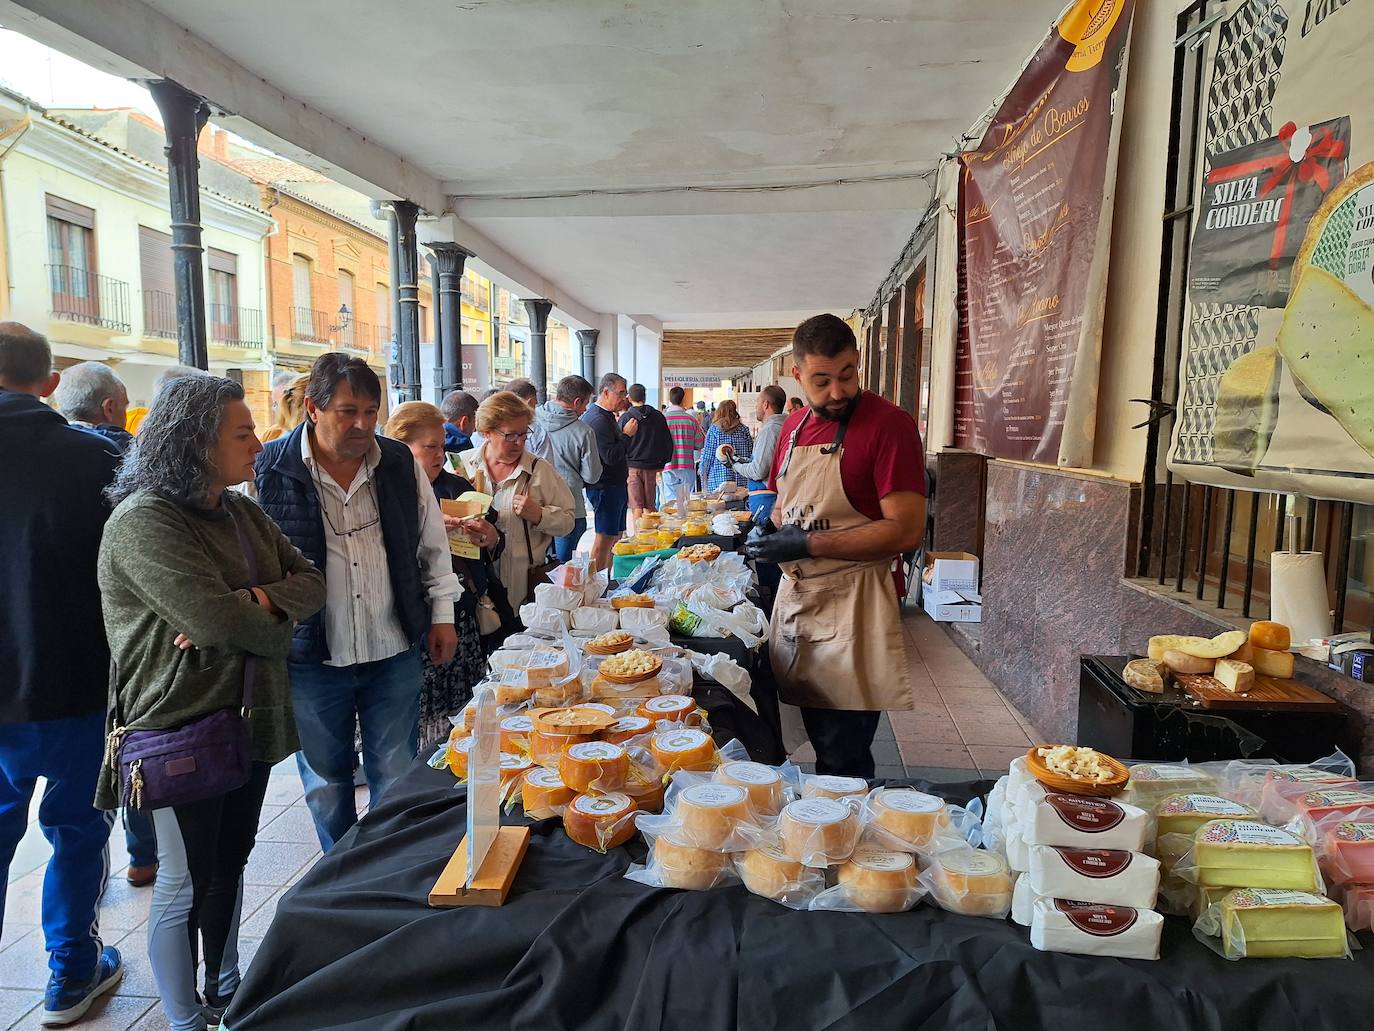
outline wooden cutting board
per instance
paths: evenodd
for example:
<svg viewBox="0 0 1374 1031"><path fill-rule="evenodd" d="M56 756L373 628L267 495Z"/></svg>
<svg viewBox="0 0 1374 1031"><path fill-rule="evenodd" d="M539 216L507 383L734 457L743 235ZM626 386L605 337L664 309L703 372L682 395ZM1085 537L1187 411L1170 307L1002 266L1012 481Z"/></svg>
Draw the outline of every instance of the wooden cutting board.
<svg viewBox="0 0 1374 1031"><path fill-rule="evenodd" d="M1280 711L1311 711L1341 708L1338 701L1293 679L1280 679L1257 674L1254 687L1246 694L1235 694L1225 689L1213 676L1194 674L1177 674L1173 676L1187 695L1198 700L1204 709L1264 709Z"/></svg>

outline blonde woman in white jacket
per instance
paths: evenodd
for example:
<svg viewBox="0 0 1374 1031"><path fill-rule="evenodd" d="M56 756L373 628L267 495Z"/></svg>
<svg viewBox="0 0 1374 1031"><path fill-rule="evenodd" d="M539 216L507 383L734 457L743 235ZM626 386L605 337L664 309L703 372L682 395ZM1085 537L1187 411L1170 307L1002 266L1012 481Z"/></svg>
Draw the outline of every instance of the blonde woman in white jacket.
<svg viewBox="0 0 1374 1031"><path fill-rule="evenodd" d="M516 394L502 390L483 401L476 413L476 428L483 438L483 444L458 456L465 474L478 490L493 496L499 527L507 537L497 567L513 608L531 598L535 584L530 574L544 566L552 540L573 530L575 502L570 490L551 463L532 454L526 446L534 413Z"/></svg>

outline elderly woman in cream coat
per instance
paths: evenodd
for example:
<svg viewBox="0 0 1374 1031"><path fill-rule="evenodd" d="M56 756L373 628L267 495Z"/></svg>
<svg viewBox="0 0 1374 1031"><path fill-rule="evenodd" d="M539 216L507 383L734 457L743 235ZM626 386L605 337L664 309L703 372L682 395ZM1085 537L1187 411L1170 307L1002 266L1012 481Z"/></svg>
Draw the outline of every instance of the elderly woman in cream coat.
<svg viewBox="0 0 1374 1031"><path fill-rule="evenodd" d="M483 401L476 412L476 427L484 441L479 447L460 454L461 471L480 491L494 496L499 528L506 536L506 545L497 567L513 607L532 597L534 585L528 581L531 568L544 564L553 539L573 531L575 503L571 491L550 462L536 457L526 447L534 411L514 393L502 390Z"/></svg>

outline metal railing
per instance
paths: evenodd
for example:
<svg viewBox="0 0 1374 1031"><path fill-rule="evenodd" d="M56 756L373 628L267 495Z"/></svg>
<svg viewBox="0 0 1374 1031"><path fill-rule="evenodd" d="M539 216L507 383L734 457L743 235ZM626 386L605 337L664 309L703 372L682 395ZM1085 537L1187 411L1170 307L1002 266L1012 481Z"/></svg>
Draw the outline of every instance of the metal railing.
<svg viewBox="0 0 1374 1031"><path fill-rule="evenodd" d="M50 314L56 319L97 326L113 331L127 333L131 331L130 314L129 287L126 282L67 265L47 264L46 269L50 288L51 302Z"/></svg>
<svg viewBox="0 0 1374 1031"><path fill-rule="evenodd" d="M348 325L337 328L334 332L334 341L341 349L369 354L375 352L376 346L376 340L373 327L367 323L359 321L351 321Z"/></svg>
<svg viewBox="0 0 1374 1031"><path fill-rule="evenodd" d="M218 345L249 350L261 350L263 346L263 323L261 310L212 303L207 305L207 319L210 341Z"/></svg>
<svg viewBox="0 0 1374 1031"><path fill-rule="evenodd" d="M294 306L289 309L291 335L293 340L311 343L326 344L330 342L331 324L332 317L329 313Z"/></svg>
<svg viewBox="0 0 1374 1031"><path fill-rule="evenodd" d="M143 290L142 295L143 319L143 332L144 336L172 339L177 339L176 306L175 296L169 292L163 291Z"/></svg>

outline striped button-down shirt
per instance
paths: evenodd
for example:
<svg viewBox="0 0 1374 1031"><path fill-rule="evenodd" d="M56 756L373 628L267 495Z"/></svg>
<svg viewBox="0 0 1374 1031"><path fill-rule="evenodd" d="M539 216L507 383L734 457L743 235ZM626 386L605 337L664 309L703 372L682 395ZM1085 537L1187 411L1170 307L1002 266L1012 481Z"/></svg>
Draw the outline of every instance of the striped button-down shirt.
<svg viewBox="0 0 1374 1031"><path fill-rule="evenodd" d="M330 651L329 665L342 667L385 659L407 650L413 643L406 638L397 614L373 479L381 457L380 447L374 440L361 468L346 490L313 458L310 431L302 434L302 456L315 481L325 521L327 599L323 617ZM416 462L415 471L420 530L419 557L422 581L430 601L432 623L454 623L454 600L462 593L462 585L453 571L448 542L435 495L426 475Z"/></svg>

